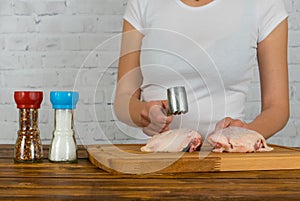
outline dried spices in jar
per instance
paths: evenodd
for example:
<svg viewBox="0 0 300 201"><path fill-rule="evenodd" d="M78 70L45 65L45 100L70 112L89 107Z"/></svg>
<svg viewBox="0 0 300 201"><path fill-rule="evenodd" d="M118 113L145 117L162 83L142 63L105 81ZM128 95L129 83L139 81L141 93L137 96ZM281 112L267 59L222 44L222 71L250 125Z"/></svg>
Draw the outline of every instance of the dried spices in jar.
<svg viewBox="0 0 300 201"><path fill-rule="evenodd" d="M40 138L40 132L38 128L38 110L42 101L43 97L43 92L32 92L28 91L24 92L20 91L14 92L14 98L17 104L17 108L19 108L19 125L18 136L15 144L14 151L14 161L17 162L33 163L34 162L42 162L43 158L43 151L42 144Z"/></svg>

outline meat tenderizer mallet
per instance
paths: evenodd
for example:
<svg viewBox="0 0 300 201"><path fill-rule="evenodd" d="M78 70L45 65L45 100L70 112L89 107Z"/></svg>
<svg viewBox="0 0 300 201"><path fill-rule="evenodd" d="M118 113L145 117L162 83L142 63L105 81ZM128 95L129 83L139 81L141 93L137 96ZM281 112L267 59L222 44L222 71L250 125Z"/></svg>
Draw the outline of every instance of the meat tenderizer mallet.
<svg viewBox="0 0 300 201"><path fill-rule="evenodd" d="M172 87L167 89L168 104L169 106L168 115L177 115L184 114L188 112L188 104L186 91L184 86L175 86L177 87Z"/></svg>

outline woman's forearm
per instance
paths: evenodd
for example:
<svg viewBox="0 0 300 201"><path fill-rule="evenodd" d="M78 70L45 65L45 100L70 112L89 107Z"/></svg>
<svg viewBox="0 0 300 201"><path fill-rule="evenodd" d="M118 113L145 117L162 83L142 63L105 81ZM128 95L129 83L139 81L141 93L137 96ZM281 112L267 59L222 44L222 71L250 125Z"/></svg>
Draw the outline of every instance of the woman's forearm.
<svg viewBox="0 0 300 201"><path fill-rule="evenodd" d="M142 127L142 121L141 119L140 112L145 106L145 102L140 101L139 99L128 94L119 94L121 95L117 95L115 100L114 107L115 113L118 119L124 123L125 123L132 126L138 127Z"/></svg>
<svg viewBox="0 0 300 201"><path fill-rule="evenodd" d="M266 139L270 137L283 128L286 124L289 118L289 106L283 105L276 107L271 107L262 111L261 114L256 117L253 121L248 124L248 128L256 131L262 134Z"/></svg>

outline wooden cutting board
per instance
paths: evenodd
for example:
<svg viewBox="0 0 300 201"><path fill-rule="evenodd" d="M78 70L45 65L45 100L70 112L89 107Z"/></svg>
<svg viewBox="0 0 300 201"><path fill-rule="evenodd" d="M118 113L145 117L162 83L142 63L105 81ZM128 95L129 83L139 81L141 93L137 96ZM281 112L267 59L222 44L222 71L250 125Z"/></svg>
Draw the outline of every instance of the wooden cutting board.
<svg viewBox="0 0 300 201"><path fill-rule="evenodd" d="M111 173L128 174L166 173L193 172L208 172L231 171L267 170L292 169L300 169L300 149L291 148L275 145L269 145L275 149L271 152L243 153L212 153L210 146L202 146L201 151L199 152L187 153L144 153L139 150L144 145L109 145L88 145L87 150L90 161L95 165L100 168Z"/></svg>

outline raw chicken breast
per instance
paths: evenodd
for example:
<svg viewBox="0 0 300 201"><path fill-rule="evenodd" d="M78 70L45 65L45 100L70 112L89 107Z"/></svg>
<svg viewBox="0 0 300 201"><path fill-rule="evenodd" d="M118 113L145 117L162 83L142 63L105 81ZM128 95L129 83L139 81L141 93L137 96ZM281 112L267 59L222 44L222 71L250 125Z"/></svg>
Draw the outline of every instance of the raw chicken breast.
<svg viewBox="0 0 300 201"><path fill-rule="evenodd" d="M141 148L142 153L143 152L176 152L187 151L192 152L201 147L202 141L201 135L197 132L192 130L186 129L173 129L175 130L170 130L154 136L150 139L146 145Z"/></svg>
<svg viewBox="0 0 300 201"><path fill-rule="evenodd" d="M208 136L208 142L214 147L213 152L252 152L271 151L274 149L272 148L267 146L266 142L263 136L255 131L239 127L229 127L224 129L216 131Z"/></svg>

